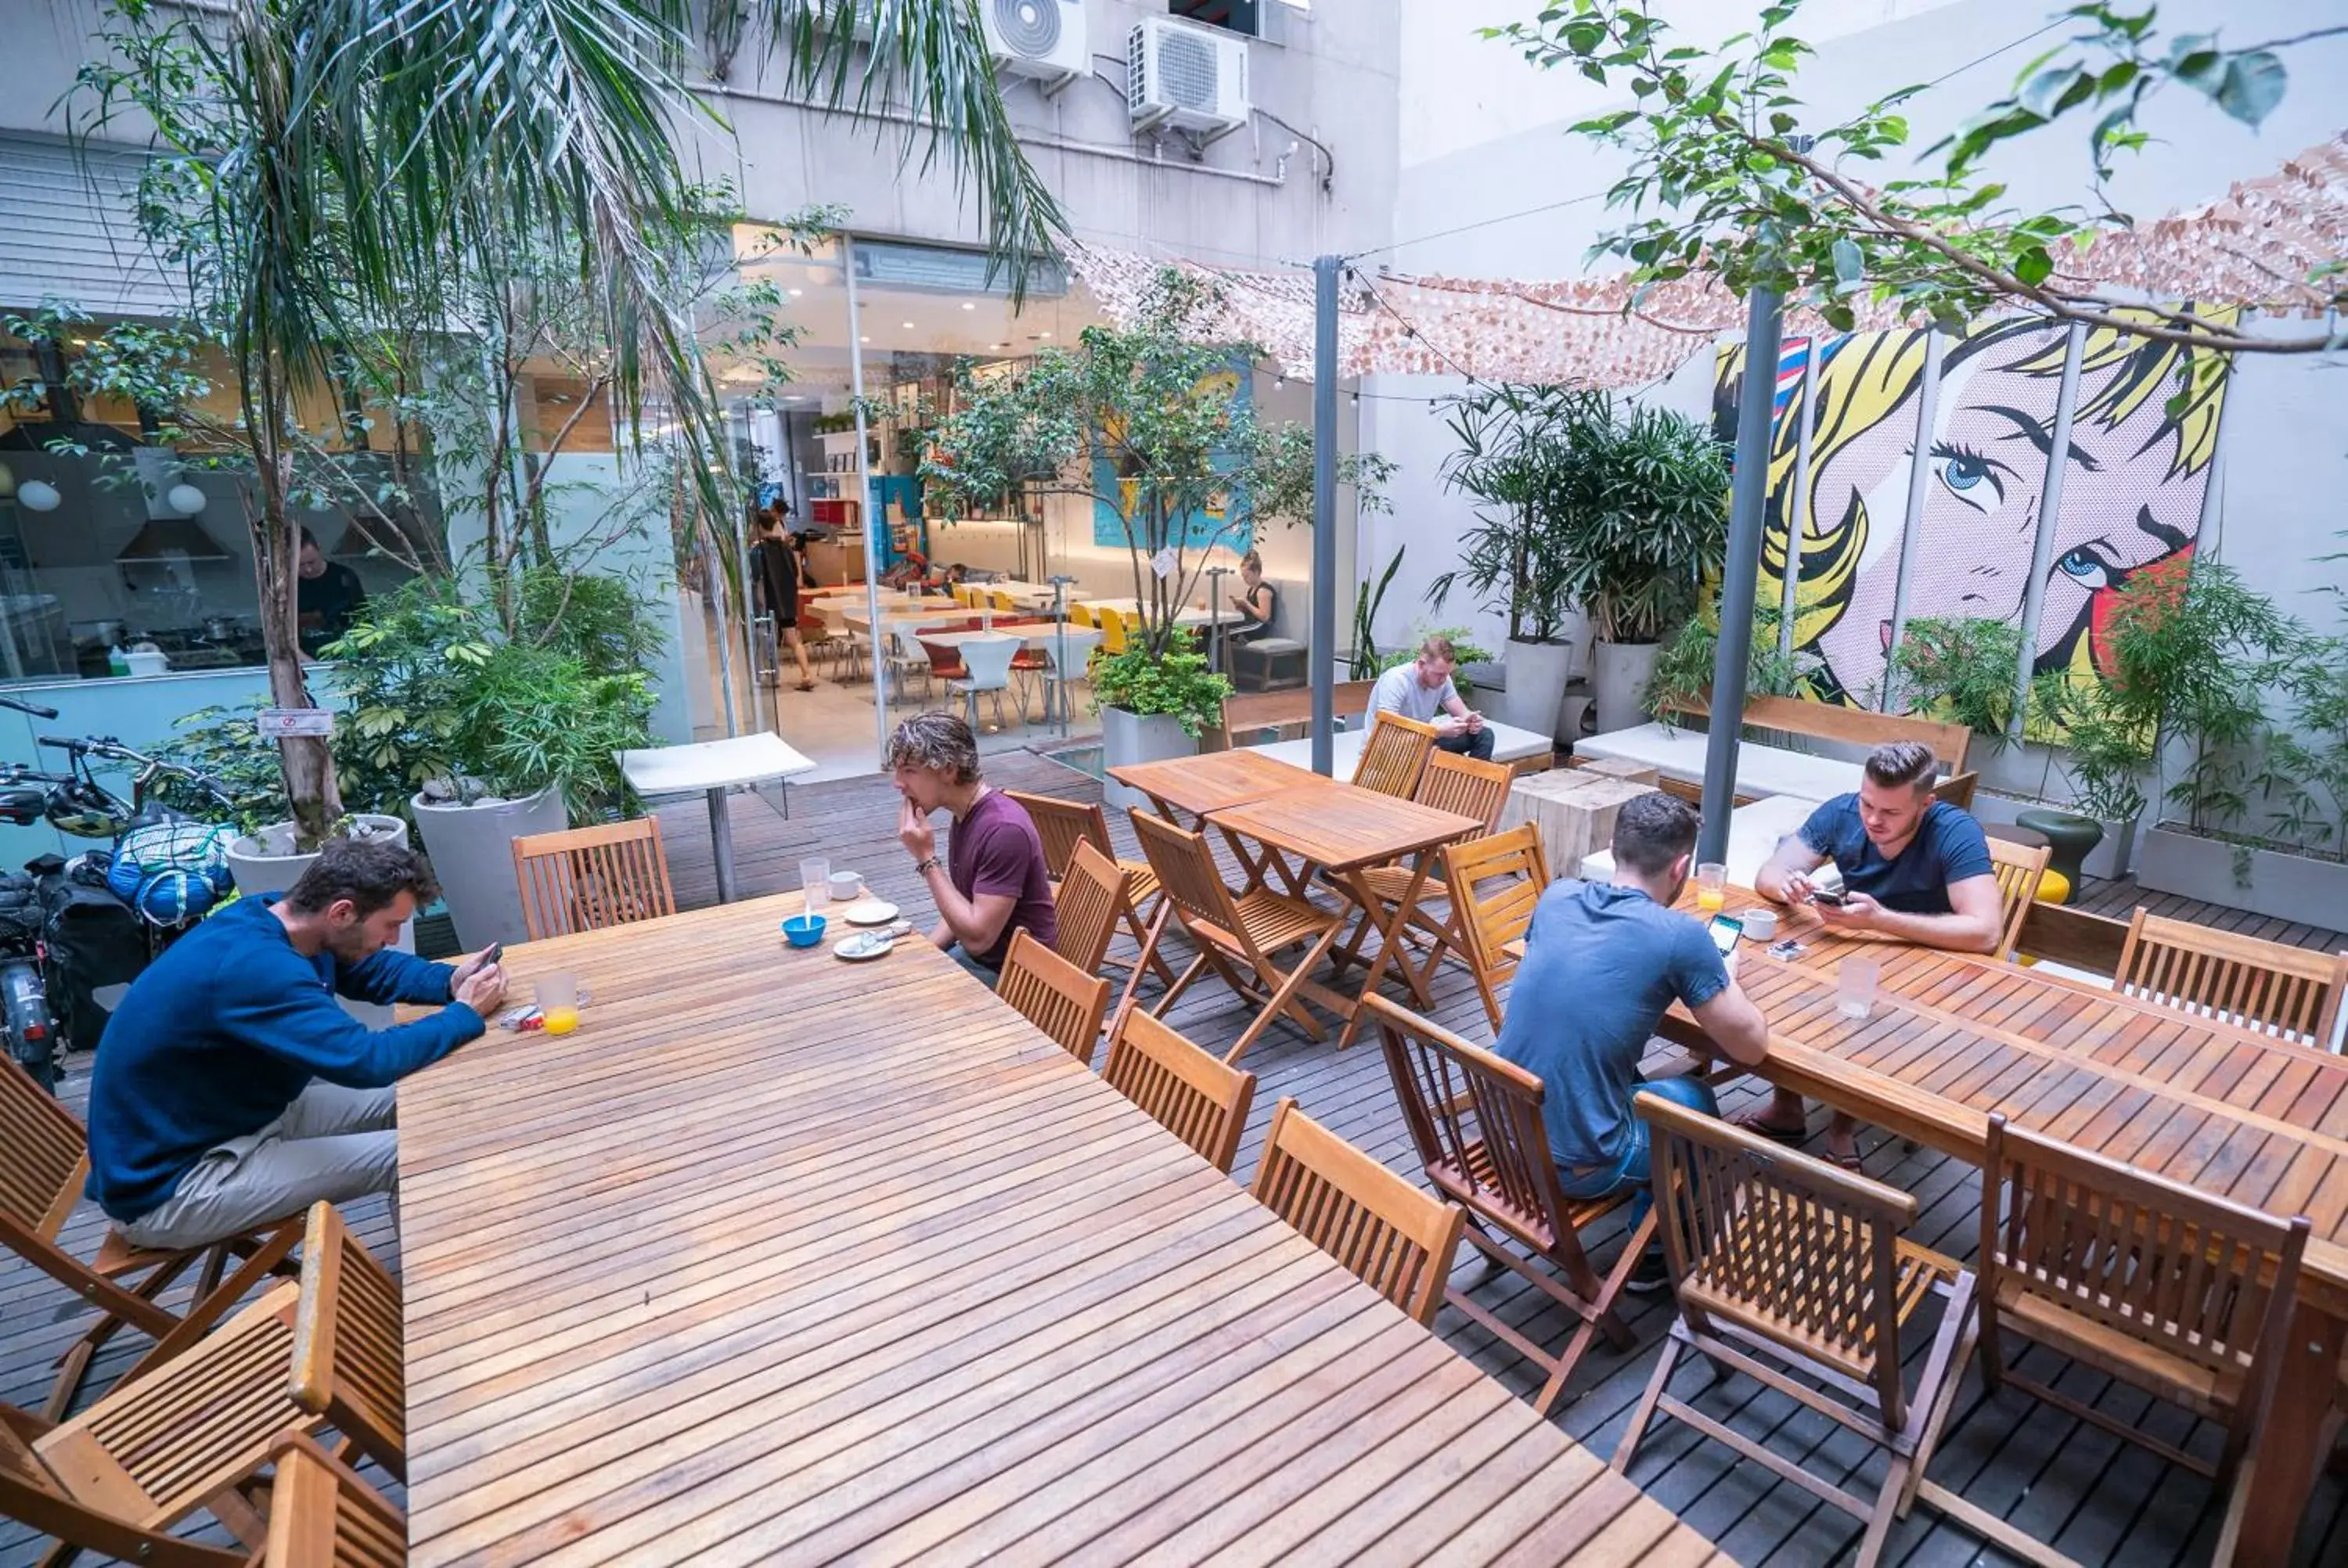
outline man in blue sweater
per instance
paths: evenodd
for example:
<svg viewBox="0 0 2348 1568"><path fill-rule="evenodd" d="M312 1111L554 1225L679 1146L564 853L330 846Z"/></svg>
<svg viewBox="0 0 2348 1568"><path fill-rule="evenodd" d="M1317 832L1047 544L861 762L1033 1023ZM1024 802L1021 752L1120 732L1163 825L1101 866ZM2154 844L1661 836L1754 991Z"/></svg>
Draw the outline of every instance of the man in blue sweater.
<svg viewBox="0 0 2348 1568"><path fill-rule="evenodd" d="M282 897L245 897L206 920L139 978L111 1019L89 1091L90 1194L136 1245L175 1248L199 1247L325 1200L338 1202L396 1186L395 1082L480 1035L505 991L503 970L477 958L460 968L424 961L391 948L402 926L438 889L420 857L391 845L334 841ZM336 994L374 1003L448 1003L437 1016L377 1032L366 1030L339 1006Z"/></svg>

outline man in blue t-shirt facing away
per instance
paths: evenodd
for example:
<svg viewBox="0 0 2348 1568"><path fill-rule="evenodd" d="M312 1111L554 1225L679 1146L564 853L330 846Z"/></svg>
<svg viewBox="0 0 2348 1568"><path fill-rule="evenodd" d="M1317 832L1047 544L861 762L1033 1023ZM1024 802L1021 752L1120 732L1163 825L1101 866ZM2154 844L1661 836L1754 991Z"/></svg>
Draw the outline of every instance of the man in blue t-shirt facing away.
<svg viewBox="0 0 2348 1568"><path fill-rule="evenodd" d="M1718 1113L1713 1095L1685 1061L1675 1074L1643 1078L1639 1068L1658 1022L1674 999L1685 1003L1714 1044L1740 1065L1757 1066L1766 1050L1766 1020L1734 981L1732 961L1724 958L1703 923L1671 909L1690 875L1700 819L1686 803L1659 791L1631 800L1619 812L1611 845L1615 868L1611 883L1559 880L1540 897L1494 1050L1543 1081L1545 1131L1568 1197L1590 1199L1636 1187L1643 1214L1650 1174L1648 1126L1632 1109L1634 1095L1652 1092L1707 1114ZM1628 1287L1651 1291L1666 1282L1659 1251L1644 1260Z"/></svg>
<svg viewBox="0 0 2348 1568"><path fill-rule="evenodd" d="M1821 804L1797 834L1785 839L1756 876L1756 892L1780 904L1812 904L1829 929L1879 932L1910 943L1961 951L1994 951L2002 930L2000 897L1982 829L1968 812L1931 797L1937 759L1929 746L1901 741L1879 747L1866 759L1860 790ZM1806 1135L1800 1096L1780 1090L1767 1107L1738 1120L1746 1128L1793 1143ZM1848 1168L1859 1168L1852 1119L1838 1112L1829 1124L1828 1141L1830 1156Z"/></svg>
<svg viewBox="0 0 2348 1568"><path fill-rule="evenodd" d="M505 993L504 972L484 954L456 968L393 949L402 926L438 889L419 856L392 845L332 841L284 895L247 897L214 913L141 974L111 1018L89 1090L89 1193L135 1245L192 1249L327 1202L393 1190L396 1173L395 1082L478 1037ZM447 1004L437 1015L373 1032L340 1007L337 995L376 1003Z"/></svg>

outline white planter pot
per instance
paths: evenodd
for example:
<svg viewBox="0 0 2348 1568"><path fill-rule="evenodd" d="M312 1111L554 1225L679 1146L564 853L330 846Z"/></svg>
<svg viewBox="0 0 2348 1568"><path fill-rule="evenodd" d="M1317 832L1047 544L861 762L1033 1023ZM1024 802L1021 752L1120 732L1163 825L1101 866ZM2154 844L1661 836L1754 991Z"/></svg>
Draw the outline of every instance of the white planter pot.
<svg viewBox="0 0 2348 1568"><path fill-rule="evenodd" d="M1506 644L1507 689L1500 695L1498 717L1506 723L1541 735L1553 737L1576 649L1568 641L1541 642L1511 641Z"/></svg>
<svg viewBox="0 0 2348 1568"><path fill-rule="evenodd" d="M1593 653L1597 733L1602 734L1632 728L1647 721L1649 715L1643 707L1643 695L1661 652L1660 643L1620 643L1599 641Z"/></svg>
<svg viewBox="0 0 2348 1568"><path fill-rule="evenodd" d="M274 895L289 890L318 855L294 853L294 825L291 821L264 827L259 834L232 839L224 855L239 889L248 894ZM408 824L397 816L360 813L353 818L351 835L363 841L393 843L405 848L409 842ZM392 1008L338 997L344 1010L371 1030L387 1029L395 1022ZM415 952L414 919L405 922L394 945L399 951Z"/></svg>
<svg viewBox="0 0 2348 1568"><path fill-rule="evenodd" d="M2337 912L2348 909L2348 864L2284 852L2244 846L2163 825L2146 832L2137 877L2143 888L2182 896L2293 922L2337 923ZM2328 921L2322 911L2335 912Z"/></svg>
<svg viewBox="0 0 2348 1568"><path fill-rule="evenodd" d="M431 802L419 795L411 801L424 850L442 887L459 945L469 952L496 942L517 943L527 938L510 845L516 837L561 831L569 825L567 812L559 792L550 789L522 799L466 805Z"/></svg>
<svg viewBox="0 0 2348 1568"><path fill-rule="evenodd" d="M1179 719L1170 715L1139 715L1110 706L1101 709L1104 769L1195 754L1199 743L1184 732ZM1104 778L1104 800L1117 811L1133 807L1149 809L1149 798L1109 778Z"/></svg>
<svg viewBox="0 0 2348 1568"><path fill-rule="evenodd" d="M1588 681L1591 674L1592 650L1591 629L1586 615L1580 610L1567 612L1560 624L1557 641L1571 648L1568 679L1571 681Z"/></svg>

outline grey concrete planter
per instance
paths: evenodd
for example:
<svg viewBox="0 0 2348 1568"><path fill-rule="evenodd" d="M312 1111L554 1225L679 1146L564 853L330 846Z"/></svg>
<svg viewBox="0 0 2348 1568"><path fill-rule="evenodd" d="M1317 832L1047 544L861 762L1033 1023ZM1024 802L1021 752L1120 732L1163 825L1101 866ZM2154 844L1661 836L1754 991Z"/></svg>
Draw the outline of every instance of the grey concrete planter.
<svg viewBox="0 0 2348 1568"><path fill-rule="evenodd" d="M1595 644L1593 659L1597 732L1602 734L1636 727L1649 719L1643 700L1662 650L1659 643L1618 643L1601 641Z"/></svg>
<svg viewBox="0 0 2348 1568"><path fill-rule="evenodd" d="M2348 864L2273 850L2248 847L2163 825L2147 832L2137 878L2145 889L2178 895L2292 922L2336 925L2348 906Z"/></svg>
<svg viewBox="0 0 2348 1568"><path fill-rule="evenodd" d="M516 837L561 831L569 825L567 810L558 791L549 789L521 799L462 805L414 797L411 803L425 851L440 883L460 947L470 952L495 942L518 943L528 939L510 846Z"/></svg>
<svg viewBox="0 0 2348 1568"><path fill-rule="evenodd" d="M1101 709L1104 769L1195 754L1200 743L1185 733L1178 717L1163 714L1139 715L1113 706ZM1104 778L1104 800L1112 809L1121 811L1129 807L1150 808L1148 797L1117 783L1114 778Z"/></svg>
<svg viewBox="0 0 2348 1568"><path fill-rule="evenodd" d="M1542 735L1553 736L1576 653L1571 641L1542 642L1510 641L1506 646L1507 687L1495 704L1495 715L1504 723Z"/></svg>

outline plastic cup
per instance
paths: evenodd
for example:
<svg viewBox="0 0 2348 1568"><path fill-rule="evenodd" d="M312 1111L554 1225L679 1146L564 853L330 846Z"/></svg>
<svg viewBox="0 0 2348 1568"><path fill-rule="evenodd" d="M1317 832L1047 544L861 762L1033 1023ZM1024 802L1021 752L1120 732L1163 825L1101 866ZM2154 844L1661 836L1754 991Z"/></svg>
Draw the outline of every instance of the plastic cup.
<svg viewBox="0 0 2348 1568"><path fill-rule="evenodd" d="M1872 958L1845 958L1838 962L1837 973L1837 1006L1840 1016L1856 1020L1869 1018L1879 983L1879 963Z"/></svg>
<svg viewBox="0 0 2348 1568"><path fill-rule="evenodd" d="M1705 863L1699 866L1697 876L1697 907L1706 913L1718 911L1724 908L1727 877L1727 866L1719 863Z"/></svg>
<svg viewBox="0 0 2348 1568"><path fill-rule="evenodd" d="M535 999L546 1032L551 1035L563 1035L572 1031L579 1021L577 978L568 972L556 972L541 977L534 983Z"/></svg>
<svg viewBox="0 0 2348 1568"><path fill-rule="evenodd" d="M805 910L811 914L822 914L828 899L830 867L828 858L808 858L798 863L805 897Z"/></svg>

